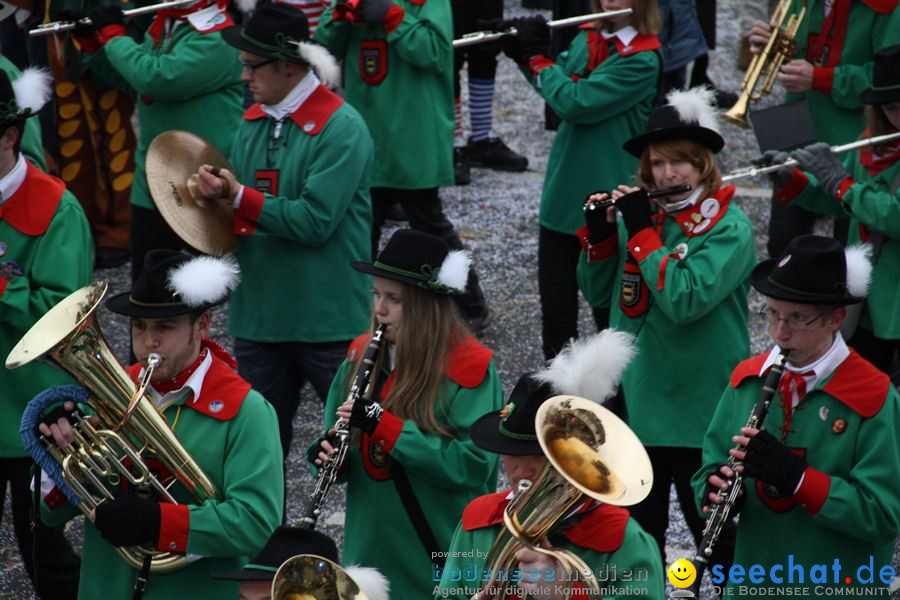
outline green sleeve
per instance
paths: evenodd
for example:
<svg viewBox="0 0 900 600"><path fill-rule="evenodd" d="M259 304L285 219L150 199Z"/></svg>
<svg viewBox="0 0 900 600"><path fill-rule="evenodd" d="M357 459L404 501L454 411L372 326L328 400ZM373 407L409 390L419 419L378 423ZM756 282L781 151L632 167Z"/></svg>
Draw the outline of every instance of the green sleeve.
<svg viewBox="0 0 900 600"><path fill-rule="evenodd" d="M434 600L470 600L475 592L465 595L466 587L477 590L480 586L481 572L474 577L475 581L466 581L468 574L463 572L472 568L473 558L457 555L461 553L470 553L477 549L486 553L489 548L480 548L475 546L476 541L473 532L464 530L459 522L451 540L445 566L441 572L440 583L435 582L436 587L434 596ZM484 559L479 557L476 562L480 562Z"/></svg>
<svg viewBox="0 0 900 600"><path fill-rule="evenodd" d="M45 233L39 238L31 267L25 275L10 281L0 295L0 322L8 323L18 330L28 331L35 322L68 295L91 282L93 263L93 250L91 236L85 215L72 194L67 191L63 195L60 204Z"/></svg>
<svg viewBox="0 0 900 600"><path fill-rule="evenodd" d="M817 524L858 539L882 543L894 540L900 530L900 499L897 494L897 483L900 479L900 439L897 434L897 425L900 420L900 399L894 387L890 386L887 397L881 409L876 415L862 420L857 437L856 453L854 464L847 478L829 476L830 484L827 497L819 512L812 517Z"/></svg>
<svg viewBox="0 0 900 600"><path fill-rule="evenodd" d="M149 51L146 45L139 44L127 36L116 37L105 44L102 51L111 65L137 93L163 102L184 101L208 94L240 80L240 67L237 50L224 42L219 33L201 34L191 30L175 36L171 52L157 54Z"/></svg>
<svg viewBox="0 0 900 600"><path fill-rule="evenodd" d="M665 591L663 566L659 558L658 547L654 539L642 529L635 519L629 518L622 544L615 552L610 554L606 561L610 566L614 565L619 576L614 587L622 590L622 594L603 596L610 599L641 598L648 600L665 600ZM622 578L623 570L630 575Z"/></svg>
<svg viewBox="0 0 900 600"><path fill-rule="evenodd" d="M440 74L446 73L452 68L453 60L452 37L452 18L449 8L449 2L433 0L424 4L417 15L411 14L407 7L402 22L387 35L387 40L400 59L416 67Z"/></svg>
<svg viewBox="0 0 900 600"><path fill-rule="evenodd" d="M656 52L639 52L631 56L612 59L594 69L588 77L573 81L569 74L558 64L541 69L536 78L535 88L553 110L565 121L576 124L592 124L602 122L629 111L653 92L659 72L659 60Z"/></svg>
<svg viewBox="0 0 900 600"><path fill-rule="evenodd" d="M373 155L373 142L362 120L354 115L346 114L334 114L322 132L316 136L316 147L311 156L300 198L290 198L266 194L258 222L260 233L286 238L310 246L320 246L327 242L340 223L361 188L367 196ZM297 130L294 135L307 135Z"/></svg>
<svg viewBox="0 0 900 600"><path fill-rule="evenodd" d="M135 95L135 90L123 76L111 65L105 52L101 49L96 52L85 52L82 56L85 67L90 70L91 77L99 83L107 87L117 89L131 96Z"/></svg>
<svg viewBox="0 0 900 600"><path fill-rule="evenodd" d="M871 87L873 62L870 61L860 65L846 64L839 64L834 67L834 76L830 96L835 105L845 109L862 109L863 105L859 97L860 93ZM873 53L885 47L900 44L900 11L895 10L889 15L877 15L871 36Z"/></svg>
<svg viewBox="0 0 900 600"><path fill-rule="evenodd" d="M837 217L845 217L846 213L838 200L826 193L817 180L811 173L803 172L808 180L807 184L798 195L790 200L790 204L803 207L808 210Z"/></svg>
<svg viewBox="0 0 900 600"><path fill-rule="evenodd" d="M705 434L702 447L701 467L693 476L691 482L694 491L697 508L701 517L706 518L701 507L709 503L705 497L707 477L728 461L729 456L728 452L734 445L730 438L739 432L741 426L746 423L749 413L749 406L742 411L742 405L737 397L736 390L729 385L724 392L719 402Z"/></svg>
<svg viewBox="0 0 900 600"><path fill-rule="evenodd" d="M684 325L697 321L713 310L746 280L755 262L754 237L751 224L745 219L728 221L724 219L713 227L700 247L692 250L683 260L673 257L674 250L662 246L639 261L641 272L657 305L672 321Z"/></svg>
<svg viewBox="0 0 900 600"><path fill-rule="evenodd" d="M336 2L332 2L326 10L322 12L314 37L315 40L323 45L333 55L340 61L346 57L352 30L352 24L345 21L337 21L333 20L334 8Z"/></svg>
<svg viewBox="0 0 900 600"><path fill-rule="evenodd" d="M618 252L603 260L588 262L586 253L582 252L579 257L579 262L577 266L577 278L579 287L586 300L591 307L609 307L615 283L619 256Z"/></svg>
<svg viewBox="0 0 900 600"><path fill-rule="evenodd" d="M403 420L402 429L389 453L408 471L410 479L426 481L432 484L452 488L473 488L487 484L493 487L496 483L489 478L496 476L498 465L498 455L486 451L476 446L469 436L469 428L478 418L491 411L500 409L503 403L503 393L500 379L492 362L489 370L481 384L474 388L459 387L445 405L447 409L446 422L457 434L451 438L424 432L410 419ZM435 412L440 415L442 411L438 408ZM456 386L455 382L447 385Z"/></svg>
<svg viewBox="0 0 900 600"><path fill-rule="evenodd" d="M839 204L845 211L853 216L863 224L882 233L893 239L900 239L900 188L893 194L889 192L888 187L890 183L868 179L864 180L856 179L852 186L844 193ZM900 163L891 170L888 180L900 176Z"/></svg>
<svg viewBox="0 0 900 600"><path fill-rule="evenodd" d="M223 488L219 499L206 501L201 505L189 505L189 532L186 552L205 556L249 556L258 551L282 520L283 500L283 475L282 452L277 434L277 418L271 405L257 392L251 390L236 417L230 422L224 449Z"/></svg>

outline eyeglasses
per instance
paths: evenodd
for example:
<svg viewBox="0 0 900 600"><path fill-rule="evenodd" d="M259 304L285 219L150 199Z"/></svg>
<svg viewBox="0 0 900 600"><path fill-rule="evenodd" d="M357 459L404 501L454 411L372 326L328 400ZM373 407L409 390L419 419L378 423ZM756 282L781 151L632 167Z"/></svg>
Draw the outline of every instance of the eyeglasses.
<svg viewBox="0 0 900 600"><path fill-rule="evenodd" d="M811 319L807 316L796 314L789 315L788 317L781 317L778 312L767 306L763 306L758 313L760 317L766 320L770 327L776 327L779 321L783 321L788 328L795 331L801 331L805 330L813 323L825 315L821 313Z"/></svg>
<svg viewBox="0 0 900 600"><path fill-rule="evenodd" d="M242 68L248 70L252 73L255 73L257 69L275 62L279 59L275 58L271 58L262 62L256 63L241 62Z"/></svg>

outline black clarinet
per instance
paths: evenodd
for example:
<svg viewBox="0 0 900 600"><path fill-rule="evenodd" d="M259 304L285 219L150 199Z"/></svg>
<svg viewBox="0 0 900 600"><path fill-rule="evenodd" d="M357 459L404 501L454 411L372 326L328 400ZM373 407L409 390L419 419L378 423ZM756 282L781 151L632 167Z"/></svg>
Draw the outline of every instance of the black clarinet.
<svg viewBox="0 0 900 600"><path fill-rule="evenodd" d="M686 185L677 186L670 188L665 188L648 191L648 198L652 199L687 192L692 190L691 185ZM600 201L586 202L583 209L586 213L590 211L605 209L615 204L615 201L611 199ZM610 193L605 191L599 191L593 193L588 196L603 193Z"/></svg>
<svg viewBox="0 0 900 600"><path fill-rule="evenodd" d="M319 470L314 490L301 519L301 527L308 529L315 529L325 499L332 485L337 479L339 470L346 457L350 442L350 432L348 423L340 417L334 425L335 437L333 445L336 450ZM347 398L352 399L354 404L364 398L369 398L373 392L376 379L373 375L375 371L375 365L381 350L386 325L380 325L373 334L362 360L361 364Z"/></svg>
<svg viewBox="0 0 900 600"><path fill-rule="evenodd" d="M733 471L733 477L727 489L718 491L717 496L723 501L713 504L709 518L706 523L701 540L697 548L693 562L696 572L695 582L687 590L694 593L694 597L699 597L699 589L703 574L724 526L730 519L733 507L743 486L743 474L734 469L738 462L734 457L729 455L727 466ZM782 376L789 350L782 350L776 359L764 381L761 394L751 412L745 427L761 428L768 414L771 401L776 393L778 384ZM743 449L741 445L736 445L735 449Z"/></svg>

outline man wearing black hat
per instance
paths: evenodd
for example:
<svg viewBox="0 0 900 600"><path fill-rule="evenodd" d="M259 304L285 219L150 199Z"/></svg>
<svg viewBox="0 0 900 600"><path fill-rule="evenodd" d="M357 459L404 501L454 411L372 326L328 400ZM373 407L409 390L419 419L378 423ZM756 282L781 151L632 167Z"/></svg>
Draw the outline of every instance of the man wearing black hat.
<svg viewBox="0 0 900 600"><path fill-rule="evenodd" d="M245 114L239 126L231 161L237 172L222 171L217 178L207 166L200 167L201 192L209 198L223 198L235 206L234 232L244 240L237 254L244 276L230 303L229 333L236 338L235 350L241 374L273 404L278 415L283 453L288 454L300 390L308 380L324 403L333 377L344 356L348 343L368 324L370 279L350 268L350 262L370 259L371 210L368 190L372 158L372 142L365 124L356 110L327 88L339 78L337 64L324 48L309 41L307 19L299 9L281 2L262 5L243 27L234 27L222 33L227 42L240 50L244 79L257 102Z"/></svg>
<svg viewBox="0 0 900 600"><path fill-rule="evenodd" d="M895 490L900 477L900 452L897 445L900 399L887 377L846 345L839 331L850 305L864 300L870 267L862 252L846 252L835 239L802 235L791 242L780 259L763 260L751 273L751 284L766 297L761 316L768 321L775 348L738 364L711 423L703 447L703 465L692 481L699 505L707 513L711 504L721 502L715 492L726 487L732 472L725 464L730 456L738 461L745 477L734 562L735 566L763 565L765 578L740 579L718 570L735 584L751 588L746 595L753 596L776 585L825 584L806 596L886 593L882 567L890 564L900 524L900 500ZM778 354L788 352L785 370L761 431L744 425L761 392L762 382ZM814 566L835 571L816 581ZM798 579L795 570L801 570L809 580ZM872 568L869 576L858 568ZM718 573L712 566L713 582Z"/></svg>
<svg viewBox="0 0 900 600"><path fill-rule="evenodd" d="M21 151L26 119L40 110L50 92L49 74L30 69L12 84L5 71L0 71L0 354L5 356L40 317L61 300L90 281L93 261L92 243L87 220L79 203L60 180L46 174L25 158ZM18 429L25 405L32 397L47 387L69 382L69 378L48 365L32 364L17 370L0 369L0 505L9 483L15 533L25 567L41 598L74 598L77 582L78 561L60 529L50 529L37 522L38 565L33 563L33 540L29 525L32 502L29 487L32 462L24 448Z"/></svg>
<svg viewBox="0 0 900 600"><path fill-rule="evenodd" d="M94 510L93 524L86 524L79 600L130 598L139 572L127 564L115 550L122 546L148 545L160 551L188 555L190 566L167 573L151 574L143 599L202 598L218 599L236 596L236 583L208 581L209 573L237 568L262 547L282 519L283 491L281 450L275 436L277 420L270 404L234 371L235 362L222 347L206 337L209 331L209 309L225 301L239 274L233 260L197 257L162 249L147 253L142 271L132 290L109 298L108 309L131 318L133 349L139 361L127 370L136 383L144 375L151 352L162 359L151 373L148 394L180 443L210 479L216 491L215 497L200 503L183 484L176 483L169 489L179 504L150 500L126 488L113 499L102 503ZM67 503L57 488L44 495L43 515L49 522L61 523L80 513L74 505ZM73 440L68 420L63 418L52 424L40 424L40 431L63 447Z"/></svg>

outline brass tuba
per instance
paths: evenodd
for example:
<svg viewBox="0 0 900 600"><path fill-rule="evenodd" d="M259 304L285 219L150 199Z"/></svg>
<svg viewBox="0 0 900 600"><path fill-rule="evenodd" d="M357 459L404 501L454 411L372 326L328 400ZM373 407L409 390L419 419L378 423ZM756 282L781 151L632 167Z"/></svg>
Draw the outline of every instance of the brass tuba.
<svg viewBox="0 0 900 600"><path fill-rule="evenodd" d="M638 503L648 495L652 486L653 472L649 458L642 444L628 426L611 412L593 401L575 396L555 396L542 403L535 417L535 427L539 443L548 461L533 484L523 486L504 511L504 527L497 536L485 562L485 569L493 574L511 574L517 567L516 554L523 546L552 557L561 563L566 573L573 575L590 590L591 598L600 596L600 587L595 575L582 559L568 550L557 548L546 549L537 545L561 519L570 514L586 496L607 504L626 506ZM497 584L496 578L488 586L488 596L496 600L516 597L513 588Z"/></svg>
<svg viewBox="0 0 900 600"><path fill-rule="evenodd" d="M795 38L806 12L807 4L806 0L802 0L799 11L795 14L790 14L791 0L780 0L772 16L773 31L767 43L759 54L754 55L743 79L739 97L733 107L722 115L725 119L743 128L749 127L747 116L750 102L758 100L771 92L779 71L785 60L793 56L796 46ZM761 76L764 80L758 90L756 89Z"/></svg>
<svg viewBox="0 0 900 600"><path fill-rule="evenodd" d="M325 558L316 555L304 554L291 557L280 566L272 580L271 600L370 600L348 570Z"/></svg>
<svg viewBox="0 0 900 600"><path fill-rule="evenodd" d="M62 466L62 478L79 500L77 504L85 515L106 499L111 499L120 482L125 479L136 489L174 503L169 488L178 480L193 493L199 503L214 497L216 492L212 483L179 442L152 401L144 392L147 382L138 389L112 352L102 334L95 312L107 290L107 283L93 283L71 294L45 314L26 334L7 357L6 368L14 369L41 358L60 368L75 378L90 394L87 403L103 425L95 428L86 418L77 418L75 443L64 451L49 443L49 452ZM144 546L117 548L120 554L132 567L141 568L145 557L151 557L151 572L168 572L188 565L184 555L158 551ZM149 452L174 475L164 483L151 474L143 457Z"/></svg>

